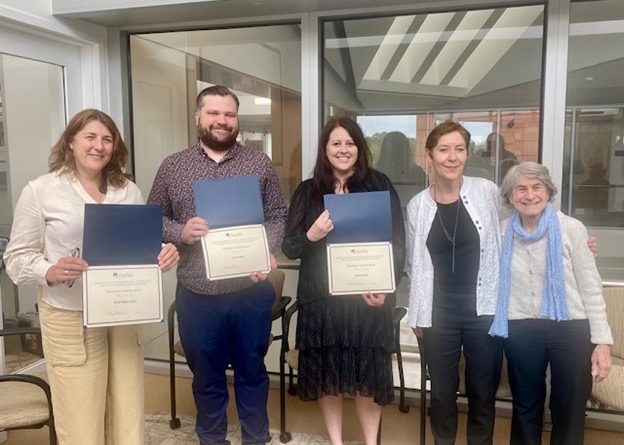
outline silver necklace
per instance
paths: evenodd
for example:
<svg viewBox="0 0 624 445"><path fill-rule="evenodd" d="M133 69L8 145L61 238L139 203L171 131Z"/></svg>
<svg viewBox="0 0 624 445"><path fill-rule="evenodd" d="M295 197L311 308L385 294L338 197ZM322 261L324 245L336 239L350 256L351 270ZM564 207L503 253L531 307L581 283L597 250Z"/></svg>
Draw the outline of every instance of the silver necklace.
<svg viewBox="0 0 624 445"><path fill-rule="evenodd" d="M452 272L454 275L455 267L455 256L456 238L458 223L458 219L460 203L459 202L459 196L456 202L456 212L454 226L452 236L446 228L440 214L439 208L438 207L436 213L441 226L446 238L452 245ZM434 194L434 198L436 205L438 204L436 192L436 187L434 184L433 189Z"/></svg>

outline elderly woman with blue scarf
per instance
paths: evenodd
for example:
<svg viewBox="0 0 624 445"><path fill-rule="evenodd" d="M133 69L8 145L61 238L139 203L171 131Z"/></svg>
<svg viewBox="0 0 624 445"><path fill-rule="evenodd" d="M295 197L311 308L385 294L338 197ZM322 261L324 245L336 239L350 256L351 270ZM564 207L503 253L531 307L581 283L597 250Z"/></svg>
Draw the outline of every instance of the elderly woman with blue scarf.
<svg viewBox="0 0 624 445"><path fill-rule="evenodd" d="M546 387L546 369L550 364L551 382L550 408L553 425L550 444L583 444L585 408L591 390L592 376L597 382L607 377L611 366L610 346L613 342L607 320L600 276L592 253L587 244L588 233L581 222L555 210L551 203L557 191L546 167L532 162L524 162L511 168L501 184L501 195L516 209L512 217L503 223L504 238L501 259L498 306L490 331L491 335L506 337L504 346L509 368L509 378L513 396L513 412L510 444L540 445Z"/></svg>

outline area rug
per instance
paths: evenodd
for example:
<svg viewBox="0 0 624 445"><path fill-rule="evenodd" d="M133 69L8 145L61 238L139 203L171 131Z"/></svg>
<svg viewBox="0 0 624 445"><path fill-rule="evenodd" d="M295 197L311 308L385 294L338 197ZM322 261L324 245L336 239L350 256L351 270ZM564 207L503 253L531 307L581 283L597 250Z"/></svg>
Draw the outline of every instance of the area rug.
<svg viewBox="0 0 624 445"><path fill-rule="evenodd" d="M198 445L198 440L194 430L195 419L188 416L180 416L181 427L175 430L171 430L169 426L170 415L158 414L152 415L146 414L146 434L145 445ZM318 435L296 433L292 432L292 439L287 445L325 445L329 443L328 439ZM228 430L227 438L231 443L231 445L241 445L241 434L239 425L229 425ZM278 430L270 430L272 440L269 445L281 445ZM361 445L361 442L345 442L345 445Z"/></svg>

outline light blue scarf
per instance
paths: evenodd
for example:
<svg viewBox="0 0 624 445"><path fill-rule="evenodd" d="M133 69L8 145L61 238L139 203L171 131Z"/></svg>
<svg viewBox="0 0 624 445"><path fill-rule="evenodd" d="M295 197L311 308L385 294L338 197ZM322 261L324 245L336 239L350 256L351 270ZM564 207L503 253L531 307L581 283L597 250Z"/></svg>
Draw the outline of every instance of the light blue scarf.
<svg viewBox="0 0 624 445"><path fill-rule="evenodd" d="M527 243L535 242L546 235L548 243L546 262L546 280L542 305L539 313L549 319L558 321L569 320L569 315L566 300L563 265L563 251L560 226L557 213L549 202L540 218L539 224L536 230L529 234L524 231L518 212L514 212L505 234L502 248L499 287L499 292L495 317L489 331L489 335L507 338L508 334L508 315L511 273L511 261L513 252L514 236Z"/></svg>

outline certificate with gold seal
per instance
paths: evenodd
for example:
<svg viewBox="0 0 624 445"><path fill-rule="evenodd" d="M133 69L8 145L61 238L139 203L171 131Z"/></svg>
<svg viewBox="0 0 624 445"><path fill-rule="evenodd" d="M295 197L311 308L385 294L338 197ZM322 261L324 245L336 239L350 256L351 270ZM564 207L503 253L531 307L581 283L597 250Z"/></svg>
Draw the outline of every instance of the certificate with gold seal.
<svg viewBox="0 0 624 445"><path fill-rule="evenodd" d="M327 245L327 256L329 291L331 295L361 294L369 292L376 293L390 293L396 290L392 246L391 242L373 242L371 243L340 243Z"/></svg>
<svg viewBox="0 0 624 445"><path fill-rule="evenodd" d="M83 274L83 321L85 326L90 327L110 326L159 322L163 320L163 304L162 273L158 265L147 265L111 266L90 266Z"/></svg>
<svg viewBox="0 0 624 445"><path fill-rule="evenodd" d="M261 272L268 273L270 269L270 255L267 236L264 226L259 224L211 229L203 236L201 241L208 280L220 280L246 276L254 272Z"/></svg>

